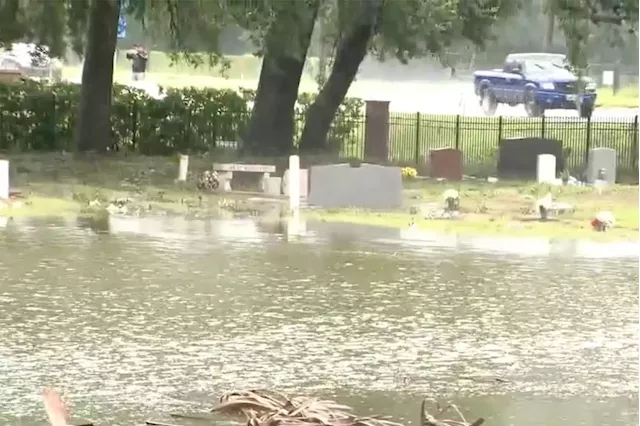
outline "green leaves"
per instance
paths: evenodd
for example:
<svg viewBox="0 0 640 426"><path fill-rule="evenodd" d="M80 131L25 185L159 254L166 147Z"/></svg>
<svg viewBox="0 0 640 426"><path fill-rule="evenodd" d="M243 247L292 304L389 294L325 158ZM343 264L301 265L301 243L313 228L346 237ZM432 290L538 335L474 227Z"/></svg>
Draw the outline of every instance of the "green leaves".
<svg viewBox="0 0 640 426"><path fill-rule="evenodd" d="M568 58L571 64L578 70L583 70L589 65L587 61L590 41L594 31L594 26L605 26L607 35L613 45L619 45L624 43L625 35L630 33L637 34L638 24L638 2L634 0L547 0L551 3L547 7L554 12L565 35L567 42Z"/></svg>
<svg viewBox="0 0 640 426"><path fill-rule="evenodd" d="M90 0L60 0L56 1L44 0L6 0L0 4L0 45L8 45L14 42L25 40L40 45L46 45L53 56L63 56L69 40L76 52L80 52L83 38L86 31Z"/></svg>
<svg viewBox="0 0 640 426"><path fill-rule="evenodd" d="M372 49L377 58L384 59L390 54L405 64L409 59L433 55L447 62L446 52L454 45L465 39L481 48L492 36L491 32L496 22L516 12L520 4L519 0L434 0L430 1L418 0L405 0L400 2L386 0L382 8L379 29L373 41Z"/></svg>

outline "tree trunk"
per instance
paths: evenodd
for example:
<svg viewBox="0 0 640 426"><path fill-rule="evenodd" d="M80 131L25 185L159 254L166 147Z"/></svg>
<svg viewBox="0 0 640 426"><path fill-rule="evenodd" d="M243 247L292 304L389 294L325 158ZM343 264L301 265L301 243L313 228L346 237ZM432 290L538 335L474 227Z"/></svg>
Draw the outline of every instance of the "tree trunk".
<svg viewBox="0 0 640 426"><path fill-rule="evenodd" d="M555 22L555 15L553 11L548 9L546 19L547 20L546 27L546 31L544 41L544 48L545 52L551 52L553 47L553 43Z"/></svg>
<svg viewBox="0 0 640 426"><path fill-rule="evenodd" d="M343 36L338 45L330 75L313 103L307 111L305 123L300 142L300 150L306 152L317 152L327 149L327 137L332 122L351 85L355 78L360 65L366 56L369 41L374 33L381 1L376 0L361 0L361 10L358 18L351 29Z"/></svg>
<svg viewBox="0 0 640 426"><path fill-rule="evenodd" d="M114 59L117 37L117 26L120 9L120 0L92 0L82 74L82 84L78 109L75 133L75 141L78 151L83 152L91 151L104 152L111 144L111 134L110 113L112 98L112 90Z"/></svg>
<svg viewBox="0 0 640 426"><path fill-rule="evenodd" d="M297 98L300 81L318 10L318 3L308 4L309 10L290 16L283 16L288 13L295 13L293 5L290 11L286 10L276 20L266 37L267 43L251 118L243 140L243 150L257 155L287 155L293 150L294 118L294 109ZM292 18L295 18L296 28L291 28Z"/></svg>

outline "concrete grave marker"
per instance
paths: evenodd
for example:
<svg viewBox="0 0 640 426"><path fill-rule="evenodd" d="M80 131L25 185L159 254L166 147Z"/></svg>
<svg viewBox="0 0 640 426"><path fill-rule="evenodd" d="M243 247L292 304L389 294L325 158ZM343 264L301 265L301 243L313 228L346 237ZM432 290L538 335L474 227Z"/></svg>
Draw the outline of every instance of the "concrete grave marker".
<svg viewBox="0 0 640 426"><path fill-rule="evenodd" d="M280 196L281 190L282 178L278 177L268 177L264 182L264 188L263 190L265 194L275 196Z"/></svg>
<svg viewBox="0 0 640 426"><path fill-rule="evenodd" d="M556 179L556 157L551 154L540 154L537 158L537 183L553 183Z"/></svg>
<svg viewBox="0 0 640 426"><path fill-rule="evenodd" d="M587 174L586 178L588 184L594 184L598 180L600 174L604 173L604 183L611 185L615 184L617 169L617 155L615 150L610 148L595 148L590 150L588 155Z"/></svg>
<svg viewBox="0 0 640 426"><path fill-rule="evenodd" d="M313 166L310 170L310 188L308 202L311 205L323 208L345 208L349 207L386 210L402 208L402 194L403 188L401 167L390 167L372 164L362 164L358 167L353 167L348 164L333 164L335 165Z"/></svg>

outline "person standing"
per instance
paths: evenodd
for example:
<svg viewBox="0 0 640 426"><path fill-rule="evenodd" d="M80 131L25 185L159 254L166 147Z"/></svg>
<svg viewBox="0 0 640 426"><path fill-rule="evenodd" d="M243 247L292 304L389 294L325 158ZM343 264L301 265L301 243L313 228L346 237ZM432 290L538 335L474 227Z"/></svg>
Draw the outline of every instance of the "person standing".
<svg viewBox="0 0 640 426"><path fill-rule="evenodd" d="M126 53L126 58L131 61L132 69L132 77L133 81L139 81L145 78L148 60L148 52L139 44L134 45L134 49Z"/></svg>

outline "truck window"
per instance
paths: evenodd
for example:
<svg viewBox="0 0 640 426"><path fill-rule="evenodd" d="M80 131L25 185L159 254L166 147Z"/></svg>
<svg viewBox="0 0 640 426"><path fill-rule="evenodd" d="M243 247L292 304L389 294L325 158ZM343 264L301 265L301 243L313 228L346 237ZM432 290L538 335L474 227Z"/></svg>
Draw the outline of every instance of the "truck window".
<svg viewBox="0 0 640 426"><path fill-rule="evenodd" d="M523 67L521 62L514 60L508 60L507 62L506 60L503 70L503 72L510 73L514 73L521 74L523 70Z"/></svg>

